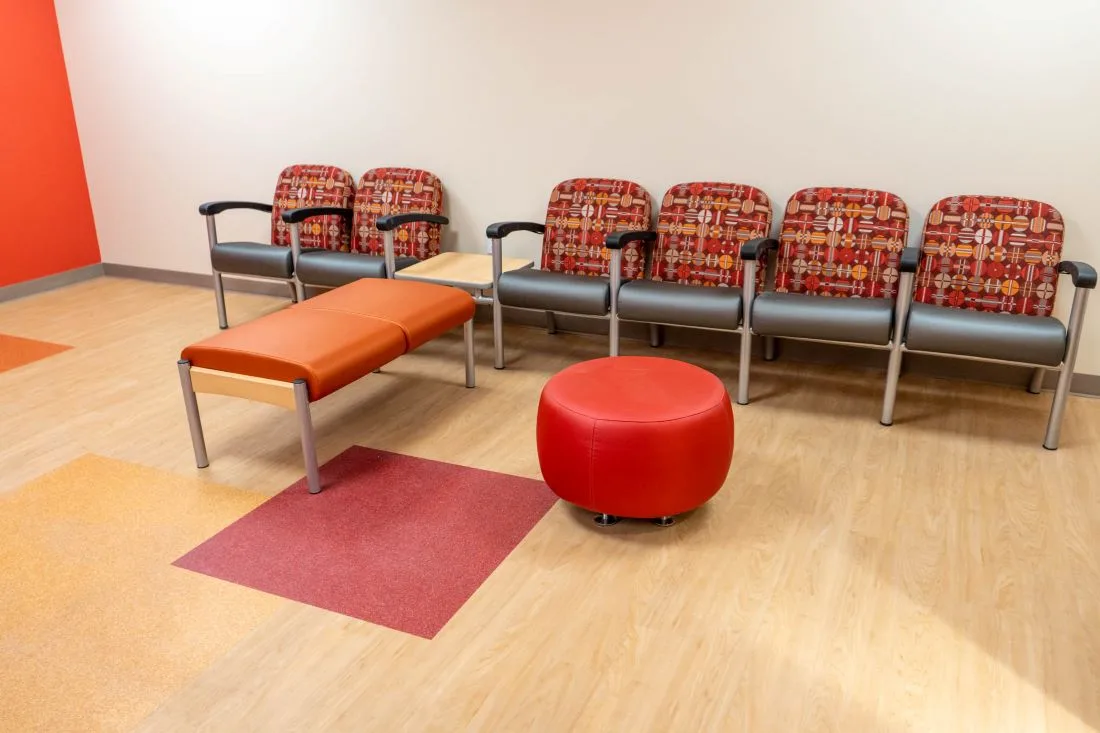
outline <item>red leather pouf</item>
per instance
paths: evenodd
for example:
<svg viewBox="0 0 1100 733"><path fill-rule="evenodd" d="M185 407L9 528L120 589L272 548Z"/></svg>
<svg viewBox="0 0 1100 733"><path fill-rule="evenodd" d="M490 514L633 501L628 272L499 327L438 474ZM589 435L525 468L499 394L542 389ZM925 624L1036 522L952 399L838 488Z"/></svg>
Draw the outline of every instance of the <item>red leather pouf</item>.
<svg viewBox="0 0 1100 733"><path fill-rule="evenodd" d="M671 517L702 505L718 491L728 474L734 443L733 411L726 388L716 376L696 366L674 360L649 357L614 357L573 364L549 380L541 394L537 422L538 453L544 480L560 498L602 515L605 524L617 517L658 518L669 524Z"/></svg>

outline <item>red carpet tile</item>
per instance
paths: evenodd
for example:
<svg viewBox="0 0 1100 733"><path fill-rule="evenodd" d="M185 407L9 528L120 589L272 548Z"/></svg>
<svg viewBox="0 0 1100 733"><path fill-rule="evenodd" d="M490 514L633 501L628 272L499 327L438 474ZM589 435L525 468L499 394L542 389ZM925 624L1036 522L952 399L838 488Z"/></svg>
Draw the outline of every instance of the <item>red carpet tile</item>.
<svg viewBox="0 0 1100 733"><path fill-rule="evenodd" d="M176 561L177 566L429 639L434 637L553 505L556 498L540 481L355 446L339 455L320 469L324 491L310 496L303 478Z"/></svg>
<svg viewBox="0 0 1100 733"><path fill-rule="evenodd" d="M5 372L73 348L69 346L3 334L0 334L0 372Z"/></svg>

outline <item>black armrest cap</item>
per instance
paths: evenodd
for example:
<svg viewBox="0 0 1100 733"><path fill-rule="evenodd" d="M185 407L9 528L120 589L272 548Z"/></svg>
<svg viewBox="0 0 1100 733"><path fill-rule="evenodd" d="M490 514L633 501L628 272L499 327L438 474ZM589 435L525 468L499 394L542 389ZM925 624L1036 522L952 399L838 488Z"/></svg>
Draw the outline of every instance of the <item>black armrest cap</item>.
<svg viewBox="0 0 1100 733"><path fill-rule="evenodd" d="M199 209L199 213L204 216L215 215L224 211L234 209L248 209L271 213L273 204L255 202L239 201L215 201L200 204Z"/></svg>
<svg viewBox="0 0 1100 733"><path fill-rule="evenodd" d="M324 206L306 207L287 210L283 211L281 217L284 222L289 223L298 223L310 218L321 216L332 215L342 216L349 219L353 217L353 209L347 208Z"/></svg>
<svg viewBox="0 0 1100 733"><path fill-rule="evenodd" d="M541 234L545 233L545 225L541 223L517 221L507 221L494 223L489 225L486 230L486 236L491 239L498 239L503 238L517 231L526 231Z"/></svg>
<svg viewBox="0 0 1100 733"><path fill-rule="evenodd" d="M427 222L441 225L445 225L449 223L448 218L444 216L422 212L411 212L407 213L387 215L379 218L375 224L376 228L380 231L388 231L405 224L417 222Z"/></svg>
<svg viewBox="0 0 1100 733"><path fill-rule="evenodd" d="M750 260L754 261L762 258L768 249L777 249L779 244L778 240L773 238L756 238L743 245L741 249L741 256L742 260Z"/></svg>
<svg viewBox="0 0 1100 733"><path fill-rule="evenodd" d="M1075 287L1080 288L1093 289L1096 287L1098 278L1096 269L1086 263L1075 261L1064 260L1059 264L1058 269L1059 273L1069 274Z"/></svg>
<svg viewBox="0 0 1100 733"><path fill-rule="evenodd" d="M920 248L916 247L906 247L901 251L900 268L901 272L915 273L918 268L922 253Z"/></svg>
<svg viewBox="0 0 1100 733"><path fill-rule="evenodd" d="M605 247L612 249L621 249L625 246L633 242L643 242L647 243L655 241L657 236L656 232L648 230L635 230L631 231L619 231L613 232L606 237L605 242Z"/></svg>

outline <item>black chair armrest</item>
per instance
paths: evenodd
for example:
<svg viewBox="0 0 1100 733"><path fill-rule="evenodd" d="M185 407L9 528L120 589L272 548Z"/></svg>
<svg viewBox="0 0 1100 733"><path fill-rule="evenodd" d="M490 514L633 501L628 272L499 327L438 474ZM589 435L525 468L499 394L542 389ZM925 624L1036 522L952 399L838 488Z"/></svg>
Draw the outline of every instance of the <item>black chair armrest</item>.
<svg viewBox="0 0 1100 733"><path fill-rule="evenodd" d="M215 215L227 210L236 209L248 209L271 213L273 207L272 204L242 201L216 201L199 204L199 213L204 216L208 216Z"/></svg>
<svg viewBox="0 0 1100 733"><path fill-rule="evenodd" d="M349 208L334 207L328 206L319 206L315 207L306 207L287 210L283 211L281 217L284 222L288 223L299 223L305 220L316 217L332 215L341 216L349 220L353 219L353 210Z"/></svg>
<svg viewBox="0 0 1100 733"><path fill-rule="evenodd" d="M486 230L486 236L491 239L500 239L505 237L516 231L526 231L541 234L545 233L545 225L541 223L516 221L509 221L507 222L498 222L489 225Z"/></svg>
<svg viewBox="0 0 1100 733"><path fill-rule="evenodd" d="M449 223L449 219L444 216L434 214L419 212L411 212L407 213L389 215L381 217L377 220L375 225L378 230L383 232L392 230L401 225L418 222L427 222L441 225L445 225Z"/></svg>
<svg viewBox="0 0 1100 733"><path fill-rule="evenodd" d="M1097 271L1091 266L1083 262L1063 260L1058 267L1058 272L1065 274L1069 274L1075 287L1079 288L1094 289L1097 284Z"/></svg>
<svg viewBox="0 0 1100 733"><path fill-rule="evenodd" d="M915 273L919 265L922 253L920 248L916 247L907 247L902 250L899 268L902 273Z"/></svg>
<svg viewBox="0 0 1100 733"><path fill-rule="evenodd" d="M764 259L767 251L770 249L778 249L779 241L774 238L758 238L750 241L741 247L741 256L742 260L746 260L755 261Z"/></svg>
<svg viewBox="0 0 1100 733"><path fill-rule="evenodd" d="M637 242L650 243L656 240L657 235L656 232L647 230L638 230L636 231L617 231L608 235L605 240L605 246L609 249L621 249L625 246L633 242Z"/></svg>

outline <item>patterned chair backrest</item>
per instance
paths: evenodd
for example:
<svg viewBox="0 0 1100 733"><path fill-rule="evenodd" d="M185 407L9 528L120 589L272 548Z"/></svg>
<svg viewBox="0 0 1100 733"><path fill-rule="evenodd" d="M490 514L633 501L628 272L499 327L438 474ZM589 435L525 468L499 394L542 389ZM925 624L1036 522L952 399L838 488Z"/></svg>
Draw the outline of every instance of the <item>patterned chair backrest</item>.
<svg viewBox="0 0 1100 733"><path fill-rule="evenodd" d="M831 297L893 298L897 293L901 252L907 241L909 221L907 207L899 197L888 192L862 188L809 188L798 191L789 199L782 225L776 271L776 291Z"/></svg>
<svg viewBox="0 0 1100 733"><path fill-rule="evenodd" d="M928 214L922 238L922 255L915 283L914 301L953 308L1028 315L1047 316L1052 313L1058 281L1057 269L1062 253L1064 226L1060 213L1050 205L1039 201L997 196L953 196L937 202Z"/></svg>
<svg viewBox="0 0 1100 733"><path fill-rule="evenodd" d="M304 165L292 165L280 173L273 202L271 243L280 246L291 246L290 227L281 220L282 211L306 207L325 206L350 209L355 191L353 176L338 166ZM307 220L299 225L300 243L303 248L320 248L336 250L347 250L350 239L350 223L342 216L325 216Z"/></svg>
<svg viewBox="0 0 1100 733"><path fill-rule="evenodd" d="M638 184L625 180L590 178L565 180L553 189L547 211L541 267L545 270L583 276L608 276L610 253L603 245L606 234L622 230L648 230L651 225L651 203L649 194ZM634 243L622 248L622 275L626 280L645 276L645 249Z"/></svg>
<svg viewBox="0 0 1100 733"><path fill-rule="evenodd" d="M443 215L444 193L439 178L426 170L400 167L386 167L369 170L361 177L355 195L355 215L352 251L360 253L380 256L384 254L384 235L374 226L379 217L386 215L415 212ZM415 222L397 228L394 233L394 252L397 257L410 256L423 261L440 253L441 225L422 222Z"/></svg>
<svg viewBox="0 0 1100 733"><path fill-rule="evenodd" d="M704 286L742 286L744 270L740 254L741 246L751 240L769 236L772 215L770 202L766 194L753 187L735 183L689 182L674 185L664 195L657 221L658 238L655 247L651 275L653 280ZM762 267L758 270L757 289L763 288L765 271Z"/></svg>

